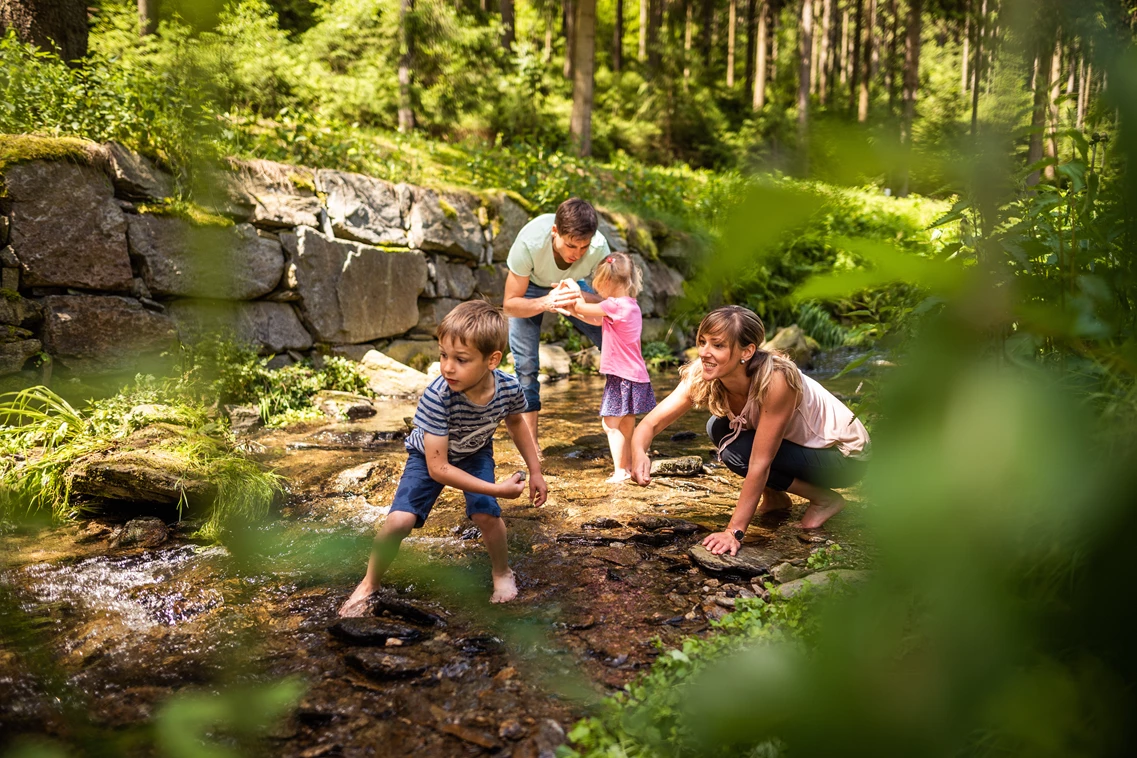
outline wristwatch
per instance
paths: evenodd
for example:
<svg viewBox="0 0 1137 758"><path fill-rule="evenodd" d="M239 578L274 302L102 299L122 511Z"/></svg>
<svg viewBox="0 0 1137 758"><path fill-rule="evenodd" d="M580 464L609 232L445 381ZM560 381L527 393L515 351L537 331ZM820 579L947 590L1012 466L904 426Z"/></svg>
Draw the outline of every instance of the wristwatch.
<svg viewBox="0 0 1137 758"><path fill-rule="evenodd" d="M740 529L727 530L740 544L742 542L745 536L745 531Z"/></svg>

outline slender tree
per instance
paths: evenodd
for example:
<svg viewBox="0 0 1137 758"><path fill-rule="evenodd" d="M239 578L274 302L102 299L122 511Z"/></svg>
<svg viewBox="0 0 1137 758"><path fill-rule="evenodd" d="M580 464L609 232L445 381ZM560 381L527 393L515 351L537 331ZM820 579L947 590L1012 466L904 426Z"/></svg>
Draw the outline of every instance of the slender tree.
<svg viewBox="0 0 1137 758"><path fill-rule="evenodd" d="M889 112L894 114L898 90L897 84L899 76L897 76L900 66L899 44L900 36L900 12L897 0L889 0L890 30L889 40L888 65Z"/></svg>
<svg viewBox="0 0 1137 758"><path fill-rule="evenodd" d="M616 0L613 35L612 58L612 68L613 72L618 73L622 71L623 52L622 48L624 32L624 0Z"/></svg>
<svg viewBox="0 0 1137 758"><path fill-rule="evenodd" d="M735 51L737 19L737 0L729 0L728 23L727 60L726 83L727 89L732 89L735 82Z"/></svg>
<svg viewBox="0 0 1137 758"><path fill-rule="evenodd" d="M595 20L596 0L575 0L575 14L573 51L574 55L573 70L573 102L570 123L570 138L579 156L591 156L591 120L593 100L593 79L595 56Z"/></svg>
<svg viewBox="0 0 1137 758"><path fill-rule="evenodd" d="M758 0L759 5L758 12L756 39L756 59L752 105L753 111L760 111L764 108L766 100L766 83L768 70L767 61L767 31L769 11L769 0Z"/></svg>
<svg viewBox="0 0 1137 758"><path fill-rule="evenodd" d="M841 85L845 85L848 81L849 69L849 49L850 35L849 30L850 26L848 8L847 6L841 10L841 40L839 80Z"/></svg>
<svg viewBox="0 0 1137 758"><path fill-rule="evenodd" d="M660 72L662 63L662 53L660 41L660 33L663 25L664 5L665 0L651 0L648 29L648 50L647 55L649 71L653 77Z"/></svg>
<svg viewBox="0 0 1137 758"><path fill-rule="evenodd" d="M88 43L87 4L84 0L0 0L0 35L12 28L22 42L35 45L43 50L56 52L63 61L75 61L86 56Z"/></svg>
<svg viewBox="0 0 1137 758"><path fill-rule="evenodd" d="M860 78L861 48L863 33L863 8L864 0L856 0L854 20L851 27L853 30L851 38L851 81L849 91L849 112L853 113L856 109Z"/></svg>
<svg viewBox="0 0 1137 758"><path fill-rule="evenodd" d="M701 17L699 41L701 55L703 63L704 72L709 72L713 45L713 32L714 0L701 0Z"/></svg>
<svg viewBox="0 0 1137 758"><path fill-rule="evenodd" d="M398 83L398 131L405 133L412 131L415 127L415 117L412 96L414 41L411 31L411 15L414 11L414 0L400 0L399 23L399 38L400 54L397 73Z"/></svg>
<svg viewBox="0 0 1137 758"><path fill-rule="evenodd" d="M1083 57L1082 65L1083 64L1080 84L1079 95L1077 106L1076 127L1080 130L1084 128L1085 124L1085 117L1088 105L1089 97L1091 92L1093 71L1092 62L1088 57Z"/></svg>
<svg viewBox="0 0 1137 758"><path fill-rule="evenodd" d="M809 167L808 156L808 117L813 36L813 0L805 0L802 4L800 29L799 52L800 57L799 68L799 81L797 102L798 112L798 142L803 175L808 174Z"/></svg>
<svg viewBox="0 0 1137 758"><path fill-rule="evenodd" d="M909 193L910 167L912 151L912 127L915 116L915 107L919 82L919 72L923 0L908 0L908 13L905 46L903 103L904 109L901 124L901 140L906 153L901 186L898 195L905 198Z"/></svg>
<svg viewBox="0 0 1137 758"><path fill-rule="evenodd" d="M819 74L818 91L820 104L825 105L828 95L828 88L831 77L829 76L832 29L832 16L835 0L823 0L823 6L821 26L818 74Z"/></svg>
<svg viewBox="0 0 1137 758"><path fill-rule="evenodd" d="M501 43L503 48L508 51L511 51L515 38L515 13L514 0L500 0L500 9L502 20L502 26Z"/></svg>
<svg viewBox="0 0 1137 758"><path fill-rule="evenodd" d="M139 35L143 37L156 33L158 24L158 0L137 0L137 7L139 19Z"/></svg>
<svg viewBox="0 0 1137 758"><path fill-rule="evenodd" d="M756 0L747 0L746 30L747 42L745 61L745 81L744 92L753 92L753 84L755 64L756 24Z"/></svg>
<svg viewBox="0 0 1137 758"><path fill-rule="evenodd" d="M692 13L692 0L683 0L685 12L684 27L684 54L683 58L684 66L683 71L684 85L685 87L690 78L691 72L690 62L691 58L693 28Z"/></svg>
<svg viewBox="0 0 1137 758"><path fill-rule="evenodd" d="M870 96L870 86L873 76L873 62L875 51L875 45L877 0L869 0L869 10L867 27L867 37L865 41L862 71L859 84L858 95L857 120L861 123L867 122Z"/></svg>
<svg viewBox="0 0 1137 758"><path fill-rule="evenodd" d="M966 0L964 15L964 25L962 37L961 74L960 84L961 94L965 96L968 92L969 74L968 70L969 58L970 39L972 27L972 0Z"/></svg>
<svg viewBox="0 0 1137 758"><path fill-rule="evenodd" d="M973 66L971 66L972 88L971 94L972 98L971 127L970 132L973 140L977 135L977 121L979 92L983 77L984 61L983 56L987 30L988 0L981 0L980 15L976 24Z"/></svg>
<svg viewBox="0 0 1137 758"><path fill-rule="evenodd" d="M639 16L638 51L637 59L642 63L647 62L647 48L648 32L650 23L649 19L650 11L650 0L640 0L639 8L640 12Z"/></svg>
<svg viewBox="0 0 1137 758"><path fill-rule="evenodd" d="M1062 36L1059 32L1051 56L1047 87L1047 117L1045 151L1045 156L1053 160L1057 160L1057 137L1059 126L1059 108L1058 101L1061 85ZM1053 181L1056 176L1055 165L1048 165L1044 170L1044 174L1048 180Z"/></svg>

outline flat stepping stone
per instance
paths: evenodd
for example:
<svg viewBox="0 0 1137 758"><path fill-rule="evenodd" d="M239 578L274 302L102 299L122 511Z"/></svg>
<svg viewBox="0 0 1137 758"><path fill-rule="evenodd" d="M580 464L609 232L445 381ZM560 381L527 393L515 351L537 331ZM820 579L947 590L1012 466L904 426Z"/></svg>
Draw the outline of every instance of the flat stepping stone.
<svg viewBox="0 0 1137 758"><path fill-rule="evenodd" d="M831 584L839 583L853 584L867 581L870 576L870 572L866 571L843 569L836 569L827 571L818 572L780 585L776 591L777 596L783 599L787 599L799 594L825 589Z"/></svg>
<svg viewBox="0 0 1137 758"><path fill-rule="evenodd" d="M387 614L399 618L409 623L427 626L435 626L442 627L446 626L446 621L440 616L410 603L393 598L377 597L372 602L372 615L379 617Z"/></svg>
<svg viewBox="0 0 1137 758"><path fill-rule="evenodd" d="M412 678L420 676L428 670L427 665L406 656L392 654L375 650L360 650L346 655L345 660L348 665L373 679L387 681Z"/></svg>
<svg viewBox="0 0 1137 758"><path fill-rule="evenodd" d="M622 528L625 525L615 519L606 517L601 517L582 524L582 529L589 530L593 529L606 530Z"/></svg>
<svg viewBox="0 0 1137 758"><path fill-rule="evenodd" d="M700 456L684 456L679 458L659 459L652 462L650 470L651 476L697 476L703 474L703 462Z"/></svg>
<svg viewBox="0 0 1137 758"><path fill-rule="evenodd" d="M700 531L705 531L705 528L695 523L682 519L657 516L637 516L629 521L629 526L648 532L664 531L679 535L687 535L696 533Z"/></svg>
<svg viewBox="0 0 1137 758"><path fill-rule="evenodd" d="M688 550L688 554L695 563L708 571L715 573L727 573L747 577L761 576L770 573L772 566L782 562L782 558L771 551L743 545L735 556L725 553L721 555L714 555L700 544L693 546Z"/></svg>
<svg viewBox="0 0 1137 758"><path fill-rule="evenodd" d="M345 618L338 621L329 628L329 632L335 637L351 644L374 646L385 646L392 639L404 642L410 642L420 639L424 634L415 628L391 622L384 619L361 617L363 618Z"/></svg>
<svg viewBox="0 0 1137 758"><path fill-rule="evenodd" d="M563 543L587 546L602 546L617 542L623 542L628 540L636 533L629 530L622 530L618 532L611 531L603 532L598 531L568 532L559 534L556 538L557 543Z"/></svg>
<svg viewBox="0 0 1137 758"><path fill-rule="evenodd" d="M641 562L641 558L638 552L634 548L626 547L601 547L596 549L591 552L592 556L613 564L620 566L633 566Z"/></svg>
<svg viewBox="0 0 1137 758"><path fill-rule="evenodd" d="M661 547L670 543L678 537L676 534L660 531L656 532L637 533L630 536L625 541L629 543L654 547Z"/></svg>

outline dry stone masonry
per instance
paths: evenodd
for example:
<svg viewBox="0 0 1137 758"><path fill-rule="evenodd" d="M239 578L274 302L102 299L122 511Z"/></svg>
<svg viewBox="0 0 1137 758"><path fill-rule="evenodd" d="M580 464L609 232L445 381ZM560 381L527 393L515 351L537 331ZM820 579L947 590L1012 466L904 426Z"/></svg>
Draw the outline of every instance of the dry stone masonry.
<svg viewBox="0 0 1137 758"><path fill-rule="evenodd" d="M63 370L91 373L134 370L143 360L172 360L179 342L196 342L223 330L269 354L330 353L364 359L372 371L391 371L396 361L423 365L437 359L436 331L440 320L461 301L477 298L501 305L507 271L504 261L518 231L535 215L522 198L504 191L470 192L395 184L360 174L286 165L263 160L233 161L191 210L173 201L177 183L151 161L117 144L89 145L89 160L31 161L7 165L0 180L0 376L30 370L45 353ZM601 228L614 250L630 251L644 270L646 287L640 298L645 317L661 317L683 291L682 258L691 248L687 239L629 215L602 213ZM416 389L424 374L407 374Z"/></svg>

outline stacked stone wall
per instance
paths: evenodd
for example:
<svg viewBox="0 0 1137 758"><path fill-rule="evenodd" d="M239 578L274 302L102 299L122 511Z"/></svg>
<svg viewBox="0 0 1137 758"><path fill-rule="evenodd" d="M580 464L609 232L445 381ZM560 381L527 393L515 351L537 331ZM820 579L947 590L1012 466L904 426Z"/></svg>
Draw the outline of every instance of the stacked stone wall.
<svg viewBox="0 0 1137 758"><path fill-rule="evenodd" d="M56 366L83 373L129 370L133 362L175 353L178 342L192 343L223 328L265 353L297 357L310 351L362 356L372 346L408 355L438 353L433 341L439 321L458 303L475 297L501 304L507 268L504 262L514 238L532 214L509 193L449 191L392 183L359 174L257 161L234 161L203 207L210 215L188 213L167 201L175 182L146 159L116 144L92 145L90 162L32 160L5 168L0 205L0 376L31 369L35 358L45 352ZM640 298L648 334L658 331L668 308L683 292L682 262L663 255L687 249L680 236L631 216L602 212L601 230L614 250L630 252L644 271L645 288Z"/></svg>

